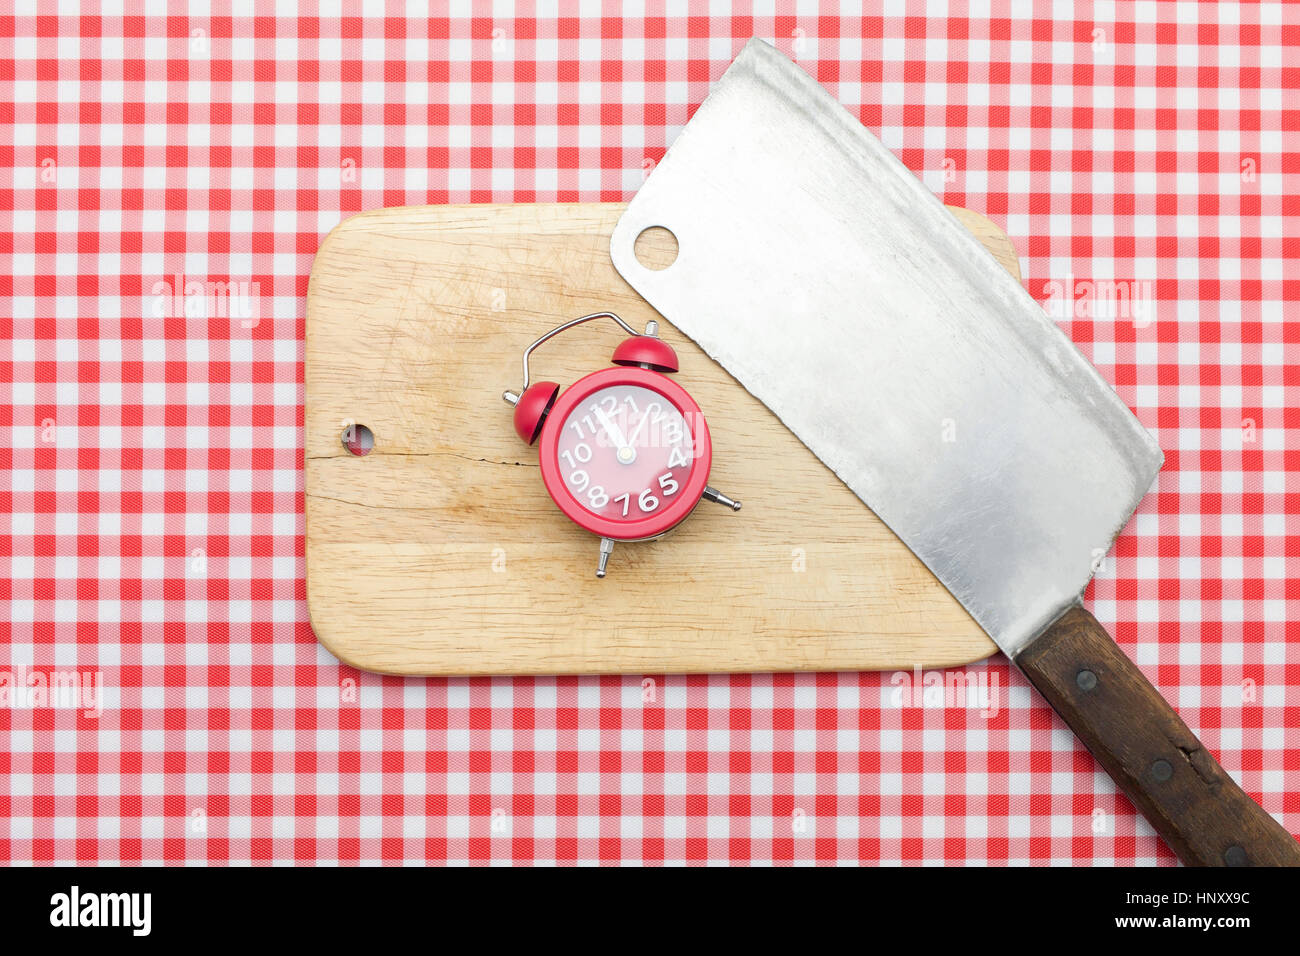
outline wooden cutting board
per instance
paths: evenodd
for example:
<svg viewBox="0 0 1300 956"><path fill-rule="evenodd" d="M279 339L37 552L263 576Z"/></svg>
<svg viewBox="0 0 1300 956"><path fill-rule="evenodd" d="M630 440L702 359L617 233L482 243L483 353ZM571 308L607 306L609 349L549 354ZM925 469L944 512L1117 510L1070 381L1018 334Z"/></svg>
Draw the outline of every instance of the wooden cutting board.
<svg viewBox="0 0 1300 956"><path fill-rule="evenodd" d="M965 664L991 654L996 648L956 601L874 515L758 401L645 303L613 270L607 245L622 204L411 206L352 216L324 239L312 269L307 302L305 446L307 597L315 634L332 653L360 669L398 674L556 674L892 669ZM681 359L676 380L701 404L714 438L712 485L744 501L739 513L706 503L662 541L616 545L605 580L594 577L598 539L566 520L542 488L535 449L517 439L501 391L519 387L521 350L534 338L564 320L599 310L615 311L637 328L653 317ZM611 323L591 323L568 332L533 353L533 377L567 383L607 365L622 333ZM1018 258L1007 236L982 215L952 210L1018 279ZM345 427L369 428L375 440L370 454L355 456L342 442ZM646 256L664 263L673 255L671 238L644 243Z"/></svg>

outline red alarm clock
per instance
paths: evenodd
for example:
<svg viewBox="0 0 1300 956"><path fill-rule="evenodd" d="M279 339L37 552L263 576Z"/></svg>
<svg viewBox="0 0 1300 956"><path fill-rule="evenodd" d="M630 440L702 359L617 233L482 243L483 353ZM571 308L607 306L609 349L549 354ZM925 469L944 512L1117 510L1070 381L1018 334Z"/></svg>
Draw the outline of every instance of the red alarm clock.
<svg viewBox="0 0 1300 956"><path fill-rule="evenodd" d="M699 406L682 387L667 376L678 369L677 355L657 334L657 322L650 321L641 335L614 313L598 312L566 322L538 338L523 352L523 386L520 392L506 391L502 397L514 407L514 429L527 444L538 443L541 477L550 496L568 519L601 538L596 576L603 577L615 541L640 541L660 537L684 520L702 499L717 502L738 512L741 504L707 485L713 455L709 429ZM598 318L610 318L630 335L613 353L614 366L588 374L562 392L555 382L530 383L529 355L545 341L577 325Z"/></svg>

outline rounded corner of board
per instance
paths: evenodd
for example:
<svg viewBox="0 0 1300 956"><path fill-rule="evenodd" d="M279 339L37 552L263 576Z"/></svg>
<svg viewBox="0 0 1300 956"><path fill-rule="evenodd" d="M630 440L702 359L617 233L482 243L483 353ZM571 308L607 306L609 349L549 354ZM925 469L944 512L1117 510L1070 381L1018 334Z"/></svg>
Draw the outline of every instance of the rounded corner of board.
<svg viewBox="0 0 1300 956"><path fill-rule="evenodd" d="M358 228L364 220L369 220L383 217L391 211L387 208L374 209L357 211L348 215L333 226L322 239L318 246L312 269L314 271L316 260L329 251L331 246L336 245L344 236Z"/></svg>
<svg viewBox="0 0 1300 956"><path fill-rule="evenodd" d="M982 633L978 638L972 638L968 645L957 649L949 656L940 661L924 665L928 667L941 668L957 668L979 663L987 660L999 653L999 649L994 642Z"/></svg>
<svg viewBox="0 0 1300 956"><path fill-rule="evenodd" d="M308 615L308 622L317 641L323 648L345 665L361 670L368 669L352 657L350 653L351 649L346 643L338 640L327 622L317 612L311 597L310 578L309 580L307 605Z"/></svg>

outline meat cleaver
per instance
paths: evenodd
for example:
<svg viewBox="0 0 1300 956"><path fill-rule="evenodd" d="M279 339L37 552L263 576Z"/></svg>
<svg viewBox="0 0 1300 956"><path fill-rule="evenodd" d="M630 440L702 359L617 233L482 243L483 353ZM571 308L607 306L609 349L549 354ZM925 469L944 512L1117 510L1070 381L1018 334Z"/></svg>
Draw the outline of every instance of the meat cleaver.
<svg viewBox="0 0 1300 956"><path fill-rule="evenodd" d="M1093 571L1148 490L1164 458L1157 444L1110 387L1026 292L901 163L823 88L772 46L755 38L745 46L630 203L610 239L613 264L634 289L761 400L910 547L1062 716L1184 863L1196 865L1300 865L1300 844L1233 781L1079 601ZM678 241L677 260L658 270L637 261L635 239L650 227L666 227Z"/></svg>

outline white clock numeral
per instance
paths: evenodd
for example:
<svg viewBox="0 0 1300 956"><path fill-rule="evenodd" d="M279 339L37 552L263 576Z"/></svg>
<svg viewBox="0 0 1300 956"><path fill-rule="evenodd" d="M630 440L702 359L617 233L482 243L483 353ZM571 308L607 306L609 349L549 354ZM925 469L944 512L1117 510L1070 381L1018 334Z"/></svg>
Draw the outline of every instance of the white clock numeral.
<svg viewBox="0 0 1300 956"><path fill-rule="evenodd" d="M696 456L689 416L685 417L670 401L650 390L622 386L591 394L563 425L573 430L573 437L561 439L563 450L557 450L561 480L585 509L630 521L666 510L671 513L684 484ZM612 445L620 452L619 465L631 465L638 457L626 451L639 449L648 455L651 449L667 449L667 460L662 473L642 472L643 488L630 487L628 480L638 481L637 470L615 467L613 473L596 463L604 462ZM612 487L599 484L602 478L612 481Z"/></svg>
<svg viewBox="0 0 1300 956"><path fill-rule="evenodd" d="M561 457L565 458L571 469L578 463L585 463L590 461L592 457L592 449L585 443L579 443L574 448L572 452L568 450L561 452Z"/></svg>

